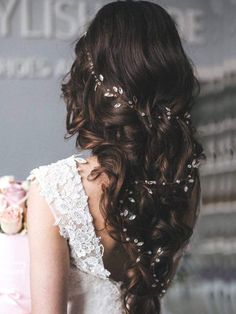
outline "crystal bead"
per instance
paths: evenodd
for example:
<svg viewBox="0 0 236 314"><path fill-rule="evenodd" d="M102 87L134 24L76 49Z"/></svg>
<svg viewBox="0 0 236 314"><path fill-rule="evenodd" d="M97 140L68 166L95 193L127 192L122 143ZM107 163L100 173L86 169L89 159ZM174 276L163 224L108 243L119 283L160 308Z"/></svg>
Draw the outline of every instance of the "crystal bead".
<svg viewBox="0 0 236 314"><path fill-rule="evenodd" d="M136 260L136 262L139 262L141 259L139 256Z"/></svg>
<svg viewBox="0 0 236 314"><path fill-rule="evenodd" d="M113 106L116 108L119 108L121 105L121 103L117 103Z"/></svg>
<svg viewBox="0 0 236 314"><path fill-rule="evenodd" d="M145 243L143 242L139 242L138 241L137 246L141 246Z"/></svg>
<svg viewBox="0 0 236 314"><path fill-rule="evenodd" d="M104 79L104 78L102 74L99 74L99 78L102 82Z"/></svg>
<svg viewBox="0 0 236 314"><path fill-rule="evenodd" d="M128 211L126 208L123 213L125 217L126 216L127 216L129 212Z"/></svg>
<svg viewBox="0 0 236 314"><path fill-rule="evenodd" d="M192 162L192 166L195 168L199 167L200 164L199 161L198 162L195 158Z"/></svg>
<svg viewBox="0 0 236 314"><path fill-rule="evenodd" d="M113 90L116 92L118 92L118 88L115 86L113 86Z"/></svg>
<svg viewBox="0 0 236 314"><path fill-rule="evenodd" d="M186 112L185 115L186 118L190 118L192 116L190 114Z"/></svg>
<svg viewBox="0 0 236 314"><path fill-rule="evenodd" d="M123 94L123 90L120 86L119 88L119 93L122 94Z"/></svg>
<svg viewBox="0 0 236 314"><path fill-rule="evenodd" d="M134 243L138 243L138 239L134 239Z"/></svg>
<svg viewBox="0 0 236 314"><path fill-rule="evenodd" d="M147 181L148 184L156 184L156 180L150 180L152 181Z"/></svg>
<svg viewBox="0 0 236 314"><path fill-rule="evenodd" d="M134 203L135 202L134 198L130 197L128 198L130 202Z"/></svg>
<svg viewBox="0 0 236 314"><path fill-rule="evenodd" d="M189 191L188 190L188 186L185 186L184 189L185 192Z"/></svg>
<svg viewBox="0 0 236 314"><path fill-rule="evenodd" d="M136 215L131 215L129 218L129 220L134 220L136 217Z"/></svg>
<svg viewBox="0 0 236 314"><path fill-rule="evenodd" d="M112 93L107 92L103 94L105 95L103 96L108 97L114 97L114 94Z"/></svg>

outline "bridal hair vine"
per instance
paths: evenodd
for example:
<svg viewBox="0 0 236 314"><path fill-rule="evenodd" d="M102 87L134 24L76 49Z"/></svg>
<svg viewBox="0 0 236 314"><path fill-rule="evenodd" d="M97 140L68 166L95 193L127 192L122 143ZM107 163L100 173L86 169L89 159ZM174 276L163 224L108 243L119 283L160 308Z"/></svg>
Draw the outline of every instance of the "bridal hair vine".
<svg viewBox="0 0 236 314"><path fill-rule="evenodd" d="M124 94L122 87L118 86L112 86L112 88L103 88L104 78L103 74L97 74L95 71L91 53L85 45L85 49L91 75L94 77L95 83L94 91L96 91L99 85L103 89L103 93L104 97L114 98L118 98L122 99L122 102L117 101L114 105L114 108L119 108L123 105L127 106L132 109L136 111L141 117L144 121L147 117L149 127L152 128L152 120L150 114L145 113L144 111L140 111L137 107L138 101L137 97L135 95L129 99L125 99ZM160 103L158 106L157 118L161 120L165 116L169 121L174 117L177 121L181 117L177 115L173 115L170 108ZM190 120L191 116L189 112L185 112L182 119L186 124L190 124ZM85 32L83 36L86 38L87 32ZM123 94L123 99L121 98Z"/></svg>
<svg viewBox="0 0 236 314"><path fill-rule="evenodd" d="M103 93L104 97L115 98L121 98L124 93L122 87L118 86L112 86L112 88L105 88L103 87L104 77L100 72L100 74L96 74L93 63L91 53L87 50L89 49L85 48L87 57L88 58L90 71L93 76L95 81L95 84L94 91L96 91L99 85L101 87L104 89ZM147 118L149 127L152 128L151 116L143 111L140 111L137 107L138 100L136 96L134 95L131 99L127 99L125 100L123 96L122 102L117 102L114 104L114 108L118 108L122 106L123 105L125 105L134 110L139 114L142 119L143 119ZM170 108L160 103L158 107L159 111L157 114L157 118L162 119L164 115L168 120L171 120L173 116ZM190 123L190 117L191 117L189 112L185 112L183 116L183 120L188 124ZM178 120L181 118L177 115L174 115L175 119Z"/></svg>
<svg viewBox="0 0 236 314"><path fill-rule="evenodd" d="M125 241L130 243L135 246L139 254L135 261L136 264L142 262L142 258L145 256L149 256L151 260L151 269L153 280L151 283L151 289L155 289L159 284L161 288L161 292L158 297L162 297L166 291L165 283L164 282L160 282L160 280L157 276L155 271L155 267L161 260L161 256L164 252L162 247L159 247L156 251L152 250L142 250L145 246L145 245L144 241L143 241L137 237L133 238L127 235L127 228L124 224L126 219L130 222L134 221L136 219L136 215L128 209L126 207L124 210L120 212L120 216L124 219L122 221L123 227L122 231L125 236ZM129 202L134 205L136 201L133 196L133 191L129 191L127 188L126 191L129 195L128 198ZM124 202L121 198L118 203L123 204ZM166 283L167 285L170 280L171 279L166 279Z"/></svg>
<svg viewBox="0 0 236 314"><path fill-rule="evenodd" d="M150 187L150 186L159 187L160 185L164 186L183 185L183 188L184 192L188 192L189 188L189 184L190 185L194 183L194 171L198 168L200 164L199 160L196 159L198 158L193 158L192 161L187 164L187 168L189 171L187 176L182 179L177 179L174 181L169 182L164 180L160 182L159 182L155 180L135 180L134 182L135 184L139 184L139 183L143 184L148 187L147 188L148 192L151 194L153 193L151 188Z"/></svg>
<svg viewBox="0 0 236 314"><path fill-rule="evenodd" d="M103 74L97 74L95 71L92 56L87 47L85 47L86 55L89 65L90 72L95 81L94 91L96 92L98 87L102 89L104 97L122 99L122 101L117 101L113 107L117 109L124 105L125 105L134 110L140 115L142 119L148 119L148 124L151 129L152 127L151 116L143 111L141 111L137 108L138 100L135 95L130 99L126 99L122 87L118 86L113 86L109 88L104 88L104 78ZM176 179L172 182L164 181L149 180L145 179L146 180L135 179L134 184L142 184L147 190L149 194L153 194L153 188L166 187L175 185L179 186L183 185L183 190L185 193L189 191L189 187L194 183L194 172L199 165L200 164L196 157L196 154L193 154L193 159L187 164L187 168L189 171L186 178L180 179ZM159 285L162 287L161 293L159 294L160 298L166 291L164 282L160 282L155 272L155 267L157 263L159 263L164 252L162 247L160 247L154 252L151 250L141 252L142 248L145 247L144 242L140 239L136 238L131 238L127 233L127 227L123 225L122 229L125 239L125 241L131 243L136 246L138 252L140 252L139 256L136 258L135 263L141 262L143 256L146 255L150 256L152 260L151 263L152 273L154 281L150 287L155 288ZM188 125L190 124L191 114L187 112L180 116L172 113L172 109L160 103L158 106L157 119L165 119L171 121L174 117L178 122L180 119ZM125 210L120 211L120 215L123 220L123 224L127 220L132 223L136 218L136 214L127 208L123 209ZM132 194L133 194L133 190L126 189L128 196L128 200L132 206L136 201ZM124 202L121 198L118 203L122 204ZM166 285L170 280L171 279L166 279ZM86 31L83 36L86 37Z"/></svg>
<svg viewBox="0 0 236 314"><path fill-rule="evenodd" d="M89 52L87 47L85 47L86 54L89 62L89 67L92 74L95 80L95 84L94 91L96 91L98 86L103 88L103 95L106 97L113 97L117 98L124 94L122 87L118 86L114 86L111 88L105 88L103 87L104 77L101 73L97 75L95 71L94 66L92 59L91 53ZM183 188L186 193L189 189L187 184L195 182L192 176L194 168L196 168L199 166L199 162L194 156L193 160L188 163L187 167L190 171L187 178L181 179L177 179L173 182L168 182L164 181L160 182L147 180L140 180L133 182L136 184L141 183L147 186L152 185L169 185L185 183ZM158 119L162 119L164 115L168 119L166 120L171 120L174 116L177 121L181 119L187 124L191 124L190 123L191 116L189 112L185 112L182 118L178 115L173 115L171 109L168 107L163 105L159 105L159 112L157 116ZM142 118L148 117L149 127L152 127L151 117L144 112L137 109L137 105L138 101L136 96L133 96L132 99L121 101L123 102L117 102L114 104L114 108L118 108L122 106L122 105L126 105L132 109L136 110ZM147 187L148 192L152 195L152 191L150 187ZM84 35L86 37L87 32L85 32Z"/></svg>
<svg viewBox="0 0 236 314"><path fill-rule="evenodd" d="M123 105L125 105L134 110L141 116L141 118L147 117L149 122L149 127L152 127L152 125L150 117L146 115L147 114L143 111L140 112L137 108L137 103L138 101L136 96L134 95L132 98L125 101L115 103L113 107L117 109ZM98 86L102 86L104 80L104 76L101 74L97 75L94 70L94 65L92 59L91 54L86 48L86 52L87 56L90 66L91 73L94 77L96 83L95 84L94 91L96 91ZM120 96L124 94L122 87L118 86L112 86L112 88L105 88L103 93L104 97L115 98L122 97Z"/></svg>

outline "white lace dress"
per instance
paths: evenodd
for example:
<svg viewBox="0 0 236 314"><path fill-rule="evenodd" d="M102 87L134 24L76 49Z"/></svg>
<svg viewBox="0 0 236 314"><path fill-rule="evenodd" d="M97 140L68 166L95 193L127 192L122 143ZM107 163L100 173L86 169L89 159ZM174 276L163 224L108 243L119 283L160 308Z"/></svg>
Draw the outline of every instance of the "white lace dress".
<svg viewBox="0 0 236 314"><path fill-rule="evenodd" d="M67 314L102 314L106 313L113 314L121 314L125 313L122 301L122 296L120 288L121 282L116 282L110 278L110 272L104 266L102 259L104 248L100 241L100 237L96 236L92 217L88 207L87 196L83 187L80 175L77 169L76 160L80 162L85 162L82 152L71 156L48 165L43 165L31 170L27 180L37 179L40 186L40 193L46 200L55 218L54 226L59 226L61 236L68 240L70 251L70 275L69 293L67 309Z"/></svg>

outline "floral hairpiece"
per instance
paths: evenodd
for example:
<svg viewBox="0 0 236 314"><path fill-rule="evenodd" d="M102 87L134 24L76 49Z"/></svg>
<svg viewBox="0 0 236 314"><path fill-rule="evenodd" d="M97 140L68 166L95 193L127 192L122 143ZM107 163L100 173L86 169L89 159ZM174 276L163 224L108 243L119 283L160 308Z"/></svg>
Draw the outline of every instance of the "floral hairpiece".
<svg viewBox="0 0 236 314"><path fill-rule="evenodd" d="M127 242L132 243L132 245L136 246L137 251L140 252L138 256L135 261L136 265L137 264L142 260L143 256L150 256L151 260L151 267L152 271L153 281L151 284L151 288L156 288L158 284L159 283L162 288L161 293L159 294L160 298L166 291L166 289L164 289L165 283L163 282L160 283L160 279L157 276L155 272L155 267L158 262L159 264L161 260L161 256L164 252L162 247L159 247L155 252L152 250L142 250L145 246L143 241L137 237L133 238L132 238L126 234L127 232L127 228L124 224L124 223L126 219L130 221L132 221L136 219L136 215L126 208L122 212L121 210L120 215L123 219L123 229L122 230L125 235L126 233L125 240ZM128 199L131 204L133 204L136 202L134 198L134 197L129 195ZM129 191L127 188L126 191L129 194L133 194L133 191ZM121 198L118 202L122 205L123 201ZM166 284L170 281L167 279Z"/></svg>
<svg viewBox="0 0 236 314"><path fill-rule="evenodd" d="M159 182L155 180L135 180L134 183L137 184L141 183L142 184L146 186L156 186L163 185L161 186L172 185L177 185L184 184L183 190L188 193L189 187L188 185L194 183L193 173L195 169L199 167L200 163L196 158L193 158L193 160L187 164L187 168L189 169L189 173L188 173L187 177L186 177L182 179L176 179L175 181L171 182L167 182L165 181ZM153 193L151 189L152 188L147 187L148 192L151 194Z"/></svg>
<svg viewBox="0 0 236 314"><path fill-rule="evenodd" d="M123 228L122 230L125 236L125 241L129 242L136 246L138 252L140 252L135 262L139 263L144 255L149 255L152 259L151 265L153 278L153 282L151 285L152 288L156 288L159 283L162 288L161 292L159 295L161 298L166 291L165 283L160 281L155 272L155 267L157 263L160 263L162 256L164 252L162 247L159 247L156 252L150 250L141 252L142 248L145 247L143 239L134 238L130 238L127 234L127 227L124 225L125 221L131 222L136 219L136 214L131 210L126 207L126 208L119 213L122 218L123 224ZM160 185L164 186L176 184L177 185L184 183L183 189L185 193L189 191L189 184L193 184L194 182L193 172L200 164L198 160L195 157L191 162L187 164L187 168L189 169L189 173L186 178L182 179L177 179L173 182L164 182L166 181L159 182L155 180L135 180L133 184L142 184L147 187L148 193L153 194L151 187L157 187ZM135 204L136 202L134 195L132 190L126 189L128 196L128 200L131 204ZM121 198L118 203L123 204L124 202ZM166 279L166 285L170 280L171 279Z"/></svg>
<svg viewBox="0 0 236 314"><path fill-rule="evenodd" d="M104 89L103 93L104 97L117 98L124 94L122 87L118 86L112 86L112 88L105 88L103 87L104 77L101 73L97 75L95 72L91 54L88 50L89 49L85 48L87 56L89 62L89 66L96 83L95 84L94 91L96 91L98 86L100 86ZM146 118L148 119L148 123L150 128L152 127L151 117L143 111L139 111L137 107L137 105L138 101L136 96L134 95L131 99L125 100L121 102L117 102L114 104L114 108L118 108L122 106L123 105L125 105L134 110L140 115L142 119ZM160 104L158 107L160 110L162 107L162 113L164 110L164 117L165 115L169 121L173 116L171 110L172 109L168 107ZM190 113L186 112L183 117L187 125L190 123ZM162 115L158 111L158 119L162 119ZM181 118L177 115L173 115L178 120Z"/></svg>
<svg viewBox="0 0 236 314"><path fill-rule="evenodd" d="M125 105L136 111L141 117L142 118L146 118L148 119L149 127L151 128L152 126L151 117L143 111L140 112L137 107L137 105L138 101L136 96L135 95L130 99L126 100L122 102L118 102L114 104L114 108L118 108L122 106L123 105ZM89 66L91 71L91 73L94 77L96 83L95 84L94 91L96 91L98 86L103 86L104 78L104 77L101 73L97 75L94 68L94 64L92 58L92 56L87 47L85 47L87 58L89 62ZM116 98L121 96L124 92L121 86L114 86L111 88L105 88L104 92L104 96L107 97L114 97ZM164 109L164 117L165 115L169 121L173 116L170 108L164 105L161 104L157 107ZM185 119L186 124L190 124L190 119L191 117L189 112L186 112L183 117L184 121ZM162 114L161 116L159 112L157 116L159 118L157 119L162 119ZM177 115L174 115L177 121L181 118ZM85 39L86 38L87 32L87 30L83 35Z"/></svg>

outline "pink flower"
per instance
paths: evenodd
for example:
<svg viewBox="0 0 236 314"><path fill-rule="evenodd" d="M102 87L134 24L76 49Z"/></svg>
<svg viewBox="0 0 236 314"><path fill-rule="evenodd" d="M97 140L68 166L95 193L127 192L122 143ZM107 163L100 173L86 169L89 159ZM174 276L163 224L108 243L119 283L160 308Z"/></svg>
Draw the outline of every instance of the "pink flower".
<svg viewBox="0 0 236 314"><path fill-rule="evenodd" d="M8 234L13 234L17 233L22 229L22 225L24 217L26 213L26 202L27 196L28 186L26 181L16 181L13 176L5 176L0 178L0 221L1 231Z"/></svg>
<svg viewBox="0 0 236 314"><path fill-rule="evenodd" d="M7 234L15 234L19 232L22 228L22 222L23 216L21 212L16 210L13 208L9 208L9 209L2 213L1 214L0 219L0 223L2 231Z"/></svg>
<svg viewBox="0 0 236 314"><path fill-rule="evenodd" d="M4 211L1 215L1 219L4 219L6 221L14 221L20 219L21 219L21 215L22 215L20 211L16 210L13 208L8 208L8 210Z"/></svg>
<svg viewBox="0 0 236 314"><path fill-rule="evenodd" d="M0 193L0 213L6 209L7 207L7 202L3 194L2 196Z"/></svg>
<svg viewBox="0 0 236 314"><path fill-rule="evenodd" d="M3 176L1 177L0 178L0 190L4 190L3 191L7 188L8 188L11 183L15 182L15 180L14 176Z"/></svg>
<svg viewBox="0 0 236 314"><path fill-rule="evenodd" d="M25 190L21 187L21 184L17 183L12 183L6 190L4 194L6 199L6 200L10 206L16 206L21 204L25 199L26 194Z"/></svg>

